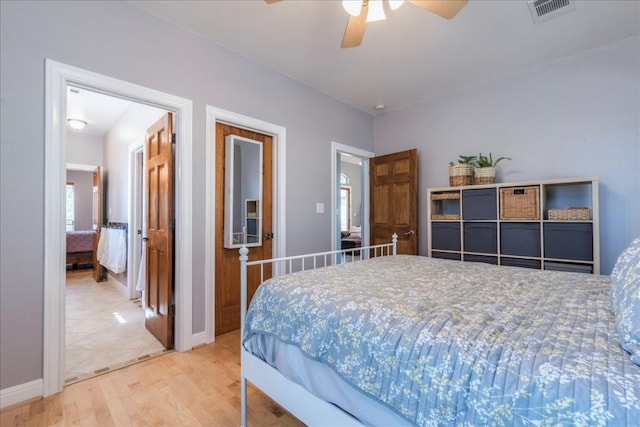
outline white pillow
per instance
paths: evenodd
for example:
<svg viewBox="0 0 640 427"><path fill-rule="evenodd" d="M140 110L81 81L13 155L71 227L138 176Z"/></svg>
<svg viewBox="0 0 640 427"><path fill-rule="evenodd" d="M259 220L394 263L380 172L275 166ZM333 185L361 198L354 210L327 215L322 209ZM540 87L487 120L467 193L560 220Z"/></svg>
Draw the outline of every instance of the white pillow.
<svg viewBox="0 0 640 427"><path fill-rule="evenodd" d="M631 354L631 359L635 364L640 366L640 235L620 254L611 274L612 287L610 297L616 321L616 327L622 347Z"/></svg>

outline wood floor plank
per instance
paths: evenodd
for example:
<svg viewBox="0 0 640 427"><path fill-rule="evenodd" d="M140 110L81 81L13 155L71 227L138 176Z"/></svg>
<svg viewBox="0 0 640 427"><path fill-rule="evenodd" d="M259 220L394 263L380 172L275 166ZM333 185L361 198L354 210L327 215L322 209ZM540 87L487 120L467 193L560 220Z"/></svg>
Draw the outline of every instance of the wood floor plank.
<svg viewBox="0 0 640 427"><path fill-rule="evenodd" d="M130 366L66 386L62 392L50 397L7 408L0 413L0 426L5 427L24 427L77 426L100 427L106 426L157 427L199 426L218 427L238 426L240 422L240 343L239 330L217 337L215 342L184 353L173 352ZM261 392L249 386L248 422L253 427L299 427L303 424Z"/></svg>
<svg viewBox="0 0 640 427"><path fill-rule="evenodd" d="M106 403L107 407L115 425L123 425L130 421L123 401L116 391L111 377L107 375L104 376L100 377L99 381Z"/></svg>

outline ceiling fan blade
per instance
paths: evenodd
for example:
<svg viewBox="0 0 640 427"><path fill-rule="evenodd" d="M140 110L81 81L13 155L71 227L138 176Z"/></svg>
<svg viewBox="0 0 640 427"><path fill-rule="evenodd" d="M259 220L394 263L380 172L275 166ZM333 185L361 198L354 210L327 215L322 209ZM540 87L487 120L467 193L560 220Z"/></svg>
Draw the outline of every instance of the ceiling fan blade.
<svg viewBox="0 0 640 427"><path fill-rule="evenodd" d="M361 10L360 15L356 16L350 16L346 27L341 46L343 48L349 48L359 46L362 41L366 27L366 19L368 11L368 2L364 1Z"/></svg>
<svg viewBox="0 0 640 427"><path fill-rule="evenodd" d="M468 2L468 0L406 0L410 3L427 10L446 19L452 19Z"/></svg>

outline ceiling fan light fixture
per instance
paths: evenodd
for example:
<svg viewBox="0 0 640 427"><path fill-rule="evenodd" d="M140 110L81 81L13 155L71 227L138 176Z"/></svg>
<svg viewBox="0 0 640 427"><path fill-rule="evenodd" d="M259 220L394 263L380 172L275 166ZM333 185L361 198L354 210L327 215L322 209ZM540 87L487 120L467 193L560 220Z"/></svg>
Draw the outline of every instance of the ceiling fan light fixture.
<svg viewBox="0 0 640 427"><path fill-rule="evenodd" d="M368 12L366 22L373 22L382 20L386 19L383 6L382 0L369 0L368 5Z"/></svg>
<svg viewBox="0 0 640 427"><path fill-rule="evenodd" d="M361 12L362 6L362 1L360 0L343 0L342 3L344 9L352 16L359 16Z"/></svg>
<svg viewBox="0 0 640 427"><path fill-rule="evenodd" d="M74 129L79 130L83 129L87 124L87 122L86 121L74 118L68 118L67 121L70 127Z"/></svg>
<svg viewBox="0 0 640 427"><path fill-rule="evenodd" d="M403 4L405 0L388 0L389 6L391 10L397 10Z"/></svg>

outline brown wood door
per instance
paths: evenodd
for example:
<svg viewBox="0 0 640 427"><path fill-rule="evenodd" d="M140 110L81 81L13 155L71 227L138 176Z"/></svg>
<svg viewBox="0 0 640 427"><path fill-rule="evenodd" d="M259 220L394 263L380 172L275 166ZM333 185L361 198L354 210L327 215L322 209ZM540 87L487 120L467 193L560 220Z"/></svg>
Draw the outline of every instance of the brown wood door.
<svg viewBox="0 0 640 427"><path fill-rule="evenodd" d="M397 253L402 254L411 254L416 255L418 251L417 238L417 198L418 178L417 171L417 149L380 156L370 159L370 192L371 196L370 207L370 227L371 245L380 244L390 242L393 232L398 235Z"/></svg>
<svg viewBox="0 0 640 427"><path fill-rule="evenodd" d="M262 218L258 232L263 236L261 247L249 247L249 260L272 259L272 238L265 239L265 235L272 235L272 166L273 144L272 137L262 134L224 124L216 123L216 155L215 222L216 232L215 253L215 336L240 328L240 274L239 249L225 249L223 237L224 221L225 137L231 134L261 142L263 149ZM248 269L247 281L249 302L260 283L260 272L258 268ZM271 267L265 269L265 280L271 277Z"/></svg>
<svg viewBox="0 0 640 427"><path fill-rule="evenodd" d="M102 169L99 165L93 172L93 191L92 222L93 228L96 232L93 242L93 257L92 261L93 269L93 277L96 282L105 280L106 276L106 269L101 265L97 259L97 247L101 235L102 219Z"/></svg>
<svg viewBox="0 0 640 427"><path fill-rule="evenodd" d="M145 147L147 182L146 241L146 280L145 303L146 307L145 320L146 328L167 348L173 347L174 329L174 314L173 296L174 292L173 267L174 230L173 185L174 176L173 169L173 120L172 113L168 113L147 130Z"/></svg>

